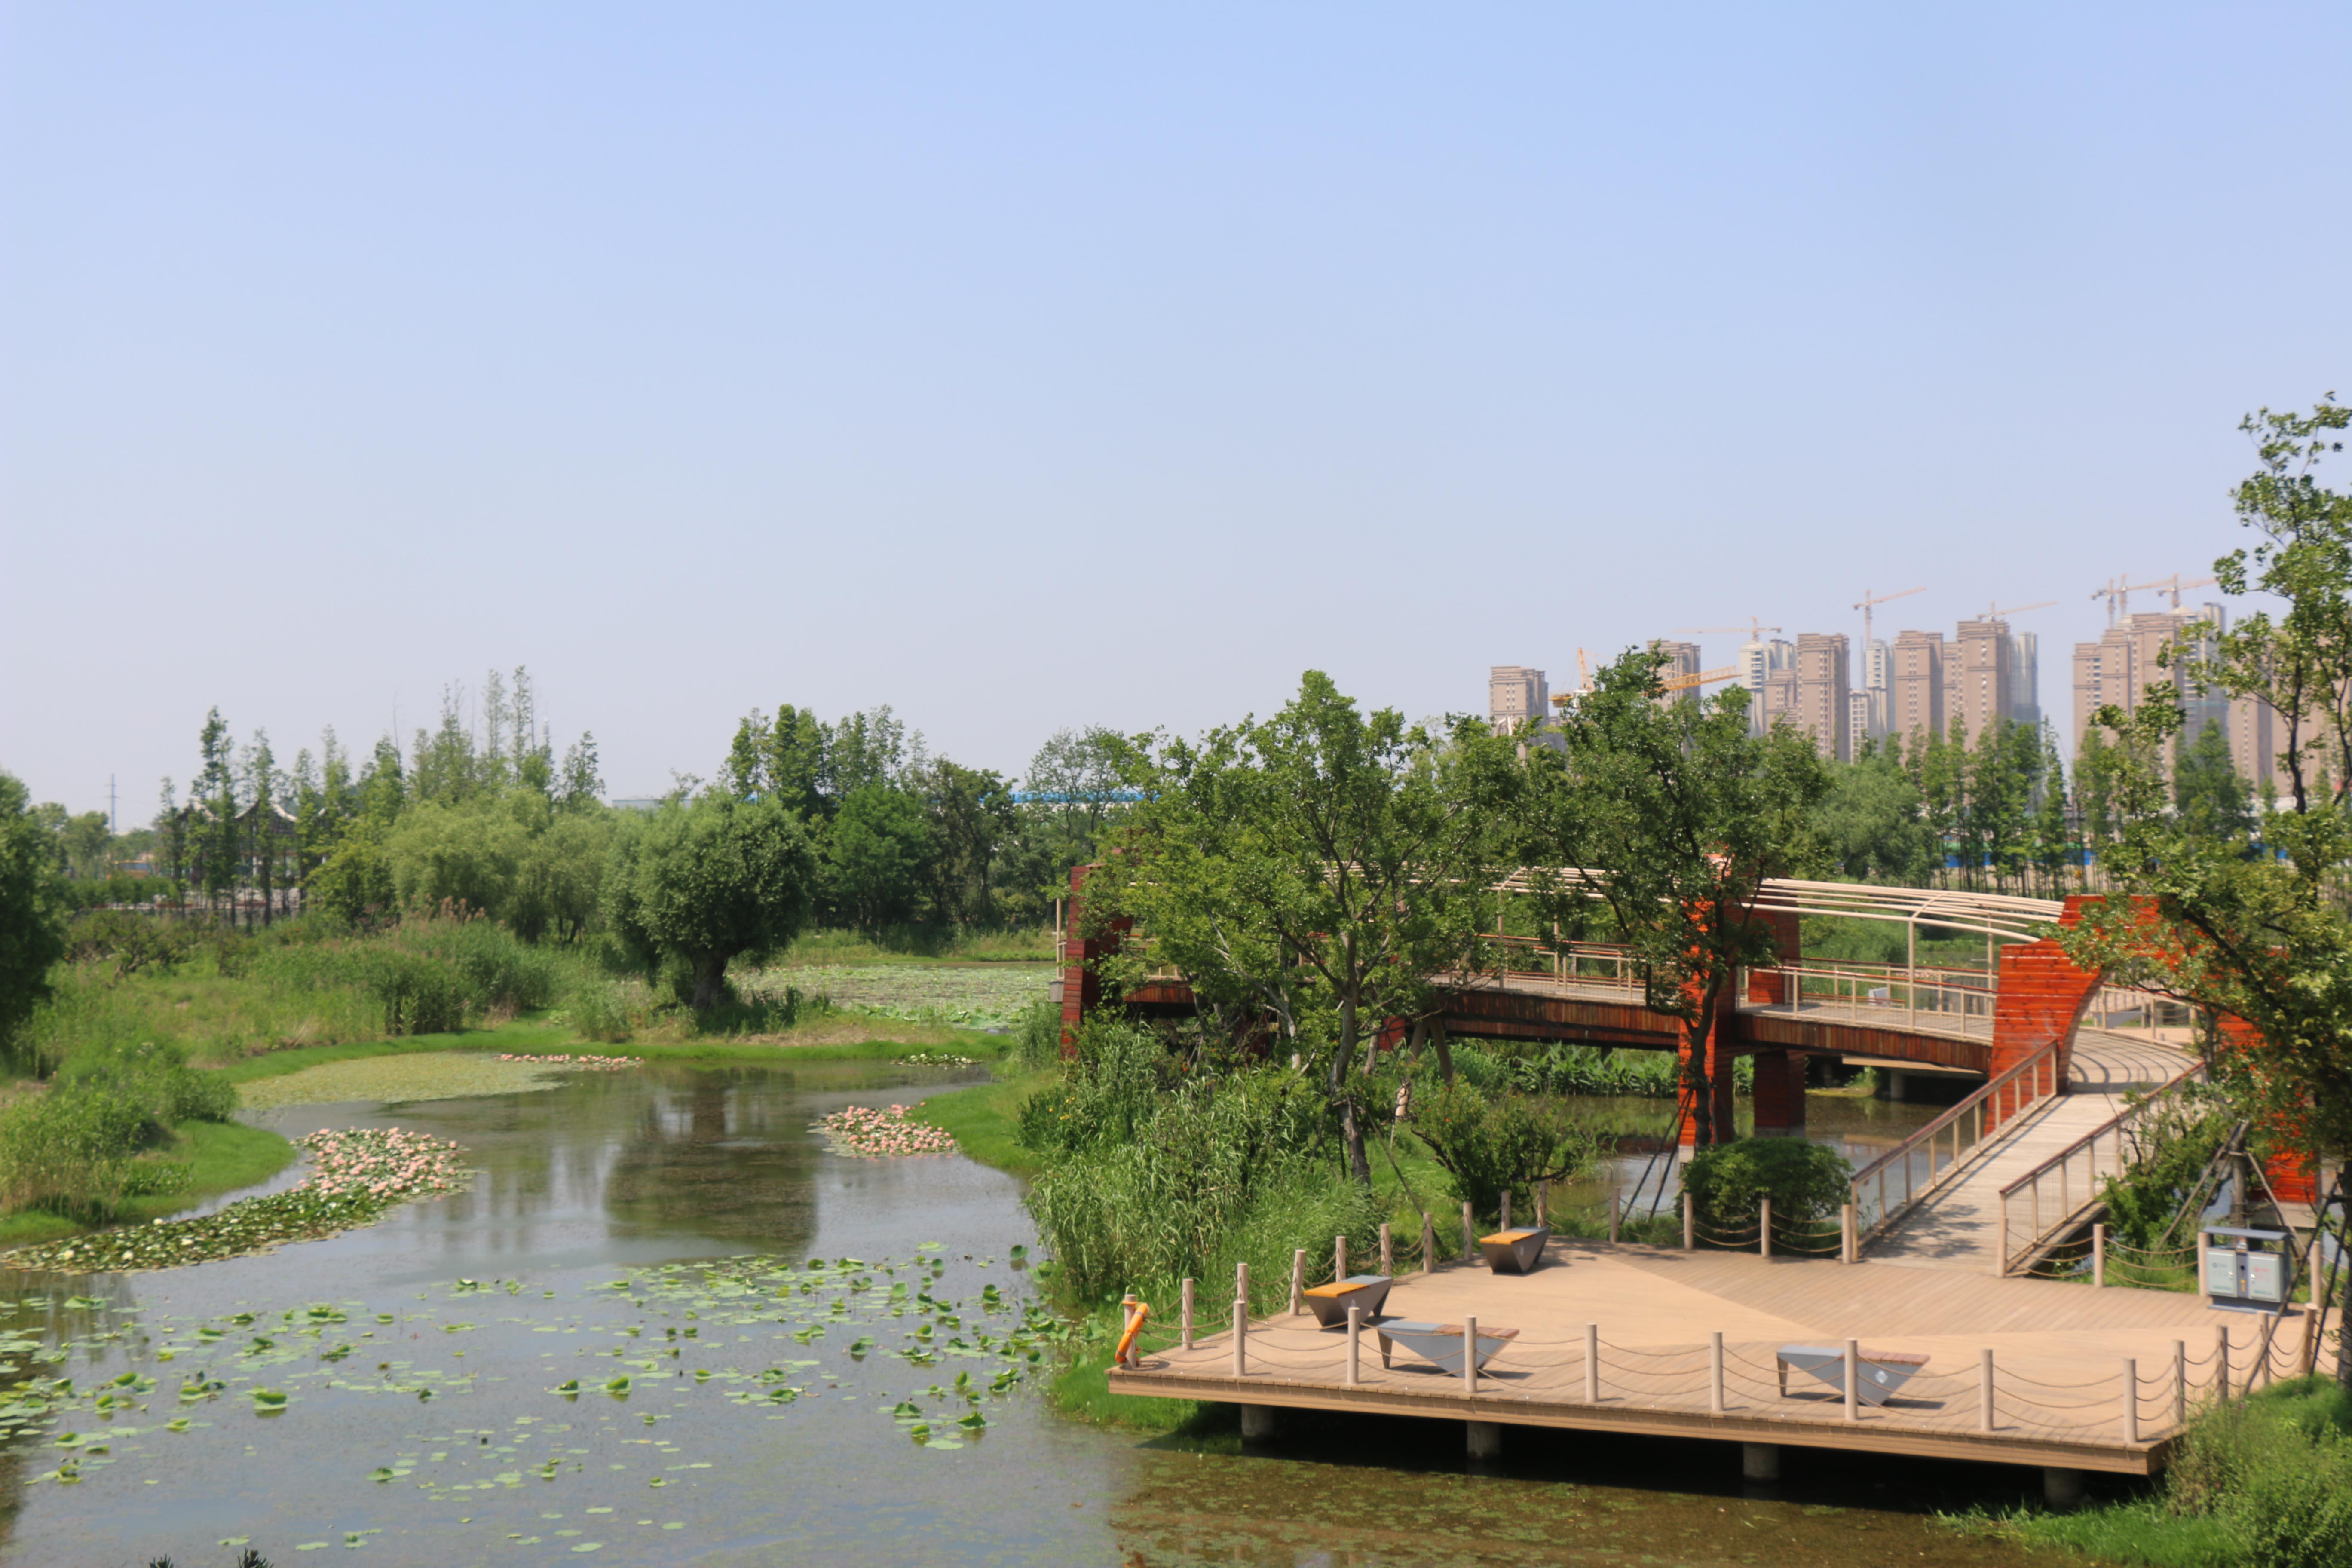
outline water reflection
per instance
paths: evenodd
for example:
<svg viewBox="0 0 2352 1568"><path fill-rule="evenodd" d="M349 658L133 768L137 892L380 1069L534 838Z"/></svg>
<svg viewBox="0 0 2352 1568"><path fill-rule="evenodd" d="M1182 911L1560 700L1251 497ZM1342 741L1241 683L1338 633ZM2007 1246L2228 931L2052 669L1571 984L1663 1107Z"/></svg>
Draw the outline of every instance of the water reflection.
<svg viewBox="0 0 2352 1568"><path fill-rule="evenodd" d="M1918 1481L1849 1465L1833 1480L1792 1458L1783 1501L1738 1499L1735 1449L1518 1433L1495 1474L1467 1474L1458 1425L1395 1419L1302 1426L1273 1452L1243 1454L1230 1438L1146 1441L1050 1417L1032 1384L983 1404L991 1426L956 1449L918 1447L889 1410L952 1380L958 1362L920 1368L890 1354L908 1321L885 1319L855 1331L882 1342L859 1357L847 1329L803 1342L795 1300L723 1324L609 1289L617 1269L759 1251L808 1257L942 1260L933 1292L971 1303L990 1283L1018 1302L1009 1248L1035 1242L1009 1177L958 1158L864 1162L832 1155L809 1124L842 1105L906 1100L952 1079L940 1072L843 1063L792 1069L659 1068L582 1078L552 1091L406 1105L289 1108L263 1119L291 1135L326 1127L398 1125L459 1141L482 1173L469 1194L399 1210L382 1226L263 1257L150 1275L77 1279L0 1274L5 1327L22 1338L76 1344L66 1364L14 1357L15 1375L152 1376L157 1394L81 1424L109 1439L73 1488L31 1479L57 1467L53 1432L0 1442L0 1563L215 1562L241 1536L283 1564L306 1542L363 1543L374 1565L571 1562L585 1542L628 1563L795 1563L832 1557L936 1563L1328 1563L2022 1562L1925 1521L1922 1508L2018 1492L2009 1472L1926 1471L1953 1497L1871 1489ZM189 1354L166 1366L161 1350L236 1311L268 1316L320 1300L337 1303L351 1357L321 1367L324 1337L281 1366L294 1401L282 1415L261 1416L243 1396L188 1405L189 1431L168 1431ZM725 1374L781 1365L806 1394L787 1406L728 1399ZM1862 1108L1854 1130L1872 1137L1898 1108ZM618 1366L638 1380L625 1400L596 1392ZM1602 1100L1594 1109L1638 1121L1651 1108ZM1815 1100L1816 1136L1843 1125ZM459 1276L489 1288L454 1296Z"/></svg>

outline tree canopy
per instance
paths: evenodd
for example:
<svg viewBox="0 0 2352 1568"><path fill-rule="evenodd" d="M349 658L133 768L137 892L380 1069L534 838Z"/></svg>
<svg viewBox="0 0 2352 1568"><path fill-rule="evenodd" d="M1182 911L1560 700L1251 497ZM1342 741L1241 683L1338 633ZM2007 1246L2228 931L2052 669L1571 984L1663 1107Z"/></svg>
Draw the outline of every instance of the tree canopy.
<svg viewBox="0 0 2352 1568"><path fill-rule="evenodd" d="M798 814L774 799L750 801L716 792L688 803L673 799L651 814L626 818L616 835L602 883L602 910L614 933L638 957L651 964L677 959L692 977L692 1005L705 1012L719 1000L730 962L765 955L789 943L804 927L814 899L817 863Z"/></svg>

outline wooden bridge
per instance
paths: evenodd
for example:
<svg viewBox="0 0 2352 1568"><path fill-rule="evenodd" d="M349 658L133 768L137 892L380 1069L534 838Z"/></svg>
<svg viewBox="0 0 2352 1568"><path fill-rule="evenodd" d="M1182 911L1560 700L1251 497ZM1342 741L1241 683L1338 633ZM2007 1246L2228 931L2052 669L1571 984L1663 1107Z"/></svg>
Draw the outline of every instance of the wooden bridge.
<svg viewBox="0 0 2352 1568"><path fill-rule="evenodd" d="M1802 1135L1806 1079L1816 1058L1891 1073L1898 1099L1908 1075L1939 1076L1982 1087L1856 1175L1853 1193L1863 1247L1888 1262L1973 1272L2005 1272L2082 1222L2094 1195L2101 1136L2114 1169L2126 1095L2178 1082L2193 1068L2186 1027L2161 1027L2159 998L2111 987L2073 964L2046 930L2076 922L2082 901L1777 879L1766 884L1756 914L1771 924L1780 963L1743 972L1701 1026L1649 1006L1626 949L1498 935L1487 940L1498 961L1483 972L1441 976L1434 1026L1452 1037L1707 1054L1714 1127L1733 1126L1733 1058L1752 1058L1754 1128L1759 1135ZM1899 966L1810 961L1802 953L1801 919L1811 914L1903 925L1908 962ZM1120 933L1081 938L1076 919L1065 944L1061 998L1066 1033L1104 1000L1095 962L1118 950ZM1119 1003L1132 1016L1191 1018L1197 1009L1184 977L1168 972L1129 989ZM1988 961L1981 970L1918 964L1921 927L1982 935ZM2005 1190L2055 1160L2061 1173L2084 1164L2077 1186L2045 1205L2039 1179L2024 1205ZM2283 1195L2298 1195L2302 1173L2280 1168L2272 1174ZM1498 895L1529 889L1524 871L1497 885ZM1700 1119L1685 1113L1681 1136L1692 1143ZM1082 893L1083 868L1073 873L1074 909Z"/></svg>

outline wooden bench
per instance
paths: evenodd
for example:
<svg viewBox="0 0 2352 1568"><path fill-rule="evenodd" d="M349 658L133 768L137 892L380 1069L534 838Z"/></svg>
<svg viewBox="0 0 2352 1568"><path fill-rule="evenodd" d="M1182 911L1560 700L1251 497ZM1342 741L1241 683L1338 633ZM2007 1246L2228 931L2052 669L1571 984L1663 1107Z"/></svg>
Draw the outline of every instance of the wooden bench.
<svg viewBox="0 0 2352 1568"><path fill-rule="evenodd" d="M1344 1327L1350 1305L1360 1308L1362 1321L1368 1323L1379 1316L1393 1281L1391 1276L1360 1273L1332 1283L1311 1288L1301 1293L1321 1328Z"/></svg>
<svg viewBox="0 0 2352 1568"><path fill-rule="evenodd" d="M1498 1273L1528 1274L1538 1267L1551 1234L1549 1227L1517 1227L1480 1237L1479 1244L1484 1259L1490 1270Z"/></svg>

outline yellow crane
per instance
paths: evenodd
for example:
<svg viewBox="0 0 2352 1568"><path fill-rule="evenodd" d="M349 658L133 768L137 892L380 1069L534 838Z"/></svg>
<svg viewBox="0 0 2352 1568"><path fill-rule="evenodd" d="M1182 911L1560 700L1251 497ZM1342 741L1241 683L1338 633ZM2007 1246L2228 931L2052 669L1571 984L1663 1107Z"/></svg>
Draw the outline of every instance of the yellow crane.
<svg viewBox="0 0 2352 1568"><path fill-rule="evenodd" d="M1863 647L1864 657L1873 639L1872 624L1872 608L1876 605L1909 596L1925 591L1923 586L1885 595L1874 595L1866 589L1864 598L1853 607L1863 614L1864 621L1864 633Z"/></svg>

